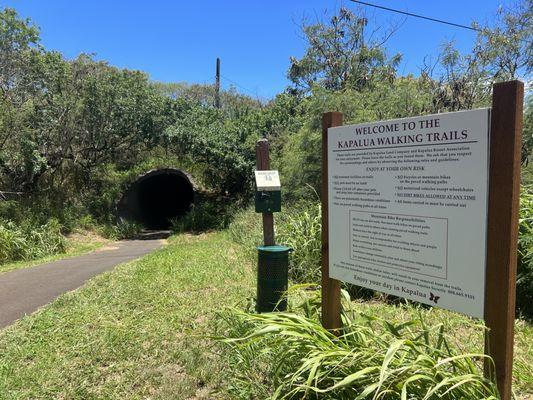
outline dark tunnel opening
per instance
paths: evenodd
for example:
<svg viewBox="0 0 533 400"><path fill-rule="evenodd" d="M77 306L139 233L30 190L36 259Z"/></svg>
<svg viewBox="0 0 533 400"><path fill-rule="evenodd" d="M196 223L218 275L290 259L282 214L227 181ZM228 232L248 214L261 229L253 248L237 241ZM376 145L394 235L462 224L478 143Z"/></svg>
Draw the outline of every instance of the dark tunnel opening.
<svg viewBox="0 0 533 400"><path fill-rule="evenodd" d="M151 171L133 183L123 196L118 206L118 214L121 219L141 223L146 229L155 230L170 229L172 219L185 215L190 208L194 200L194 191L193 186L188 177L182 171L171 169Z"/></svg>

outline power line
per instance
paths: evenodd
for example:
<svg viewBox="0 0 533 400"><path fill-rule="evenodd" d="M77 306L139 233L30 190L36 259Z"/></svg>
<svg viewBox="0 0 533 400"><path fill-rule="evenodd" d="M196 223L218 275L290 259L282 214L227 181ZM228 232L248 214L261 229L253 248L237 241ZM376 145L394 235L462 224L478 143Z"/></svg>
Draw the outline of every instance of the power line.
<svg viewBox="0 0 533 400"><path fill-rule="evenodd" d="M239 88L246 91L251 94L252 94L255 96L257 96L257 92L255 92L241 85L229 78L223 75L222 74L221 77L234 85Z"/></svg>
<svg viewBox="0 0 533 400"><path fill-rule="evenodd" d="M482 32L482 30L480 29L464 25L448 21L438 19L421 15L408 12L387 7L369 3L363 1L355 0L350 0L352 2L380 9L405 15L427 20L444 24L462 28L478 32Z"/></svg>
<svg viewBox="0 0 533 400"><path fill-rule="evenodd" d="M487 34L488 36L492 36L491 34L481 29L468 26L434 18L421 15L408 12L387 7L379 5L373 4L358 0L350 0L352 2L380 9L418 18L428 20L434 22L445 24L470 30ZM529 46L532 42L525 39L518 39L518 41L525 43Z"/></svg>
<svg viewBox="0 0 533 400"><path fill-rule="evenodd" d="M257 91L255 92L247 88L228 78L221 74L220 77L228 81L237 87L251 94L256 97L258 97Z"/></svg>

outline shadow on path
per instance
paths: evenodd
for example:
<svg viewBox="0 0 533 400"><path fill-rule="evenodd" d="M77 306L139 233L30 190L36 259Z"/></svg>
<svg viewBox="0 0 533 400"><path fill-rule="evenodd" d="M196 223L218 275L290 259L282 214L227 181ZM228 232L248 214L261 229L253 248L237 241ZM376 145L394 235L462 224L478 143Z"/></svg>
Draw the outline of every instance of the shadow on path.
<svg viewBox="0 0 533 400"><path fill-rule="evenodd" d="M151 240L162 239L166 239L170 236L172 232L169 230L144 230L139 233L135 239L140 240Z"/></svg>

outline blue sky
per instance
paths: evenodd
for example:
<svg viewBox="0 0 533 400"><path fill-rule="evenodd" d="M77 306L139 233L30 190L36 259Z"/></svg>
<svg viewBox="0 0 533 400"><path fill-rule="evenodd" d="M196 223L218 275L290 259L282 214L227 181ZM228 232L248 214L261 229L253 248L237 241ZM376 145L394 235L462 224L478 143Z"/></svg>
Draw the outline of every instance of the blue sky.
<svg viewBox="0 0 533 400"><path fill-rule="evenodd" d="M286 74L290 56L300 57L305 52L305 43L300 34L298 24L305 15L312 20L323 15L325 9L331 10L341 5L357 10L357 5L349 1L325 0L273 0L269 1L249 0L204 1L138 0L96 0L86 1L64 0L0 0L0 7L14 7L22 17L30 17L41 29L42 42L46 48L58 50L70 59L83 52L96 54L97 59L106 60L113 65L146 71L153 80L172 82L182 81L200 83L210 83L214 80L216 56L221 58L222 85L228 88L230 80L238 84L237 90L263 98L270 98L287 86ZM426 55L436 55L444 40L455 40L460 49L467 51L475 40L475 32L408 17L387 44L390 53L401 52L404 56L399 72L416 74ZM458 0L436 1L410 0L366 0L369 2L468 25L474 20L482 21L490 20L503 0ZM364 7L370 20L384 26L404 21L402 16Z"/></svg>

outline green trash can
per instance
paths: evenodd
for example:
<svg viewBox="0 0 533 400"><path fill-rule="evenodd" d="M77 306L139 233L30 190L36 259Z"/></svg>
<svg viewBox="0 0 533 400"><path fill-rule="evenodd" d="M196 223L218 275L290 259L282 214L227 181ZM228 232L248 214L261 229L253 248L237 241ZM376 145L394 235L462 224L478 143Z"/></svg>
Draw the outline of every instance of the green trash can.
<svg viewBox="0 0 533 400"><path fill-rule="evenodd" d="M274 246L258 246L258 265L257 288L257 312L285 311L287 307L287 303L283 295L287 289L288 283L288 274L289 254L293 249L283 246L276 245Z"/></svg>

